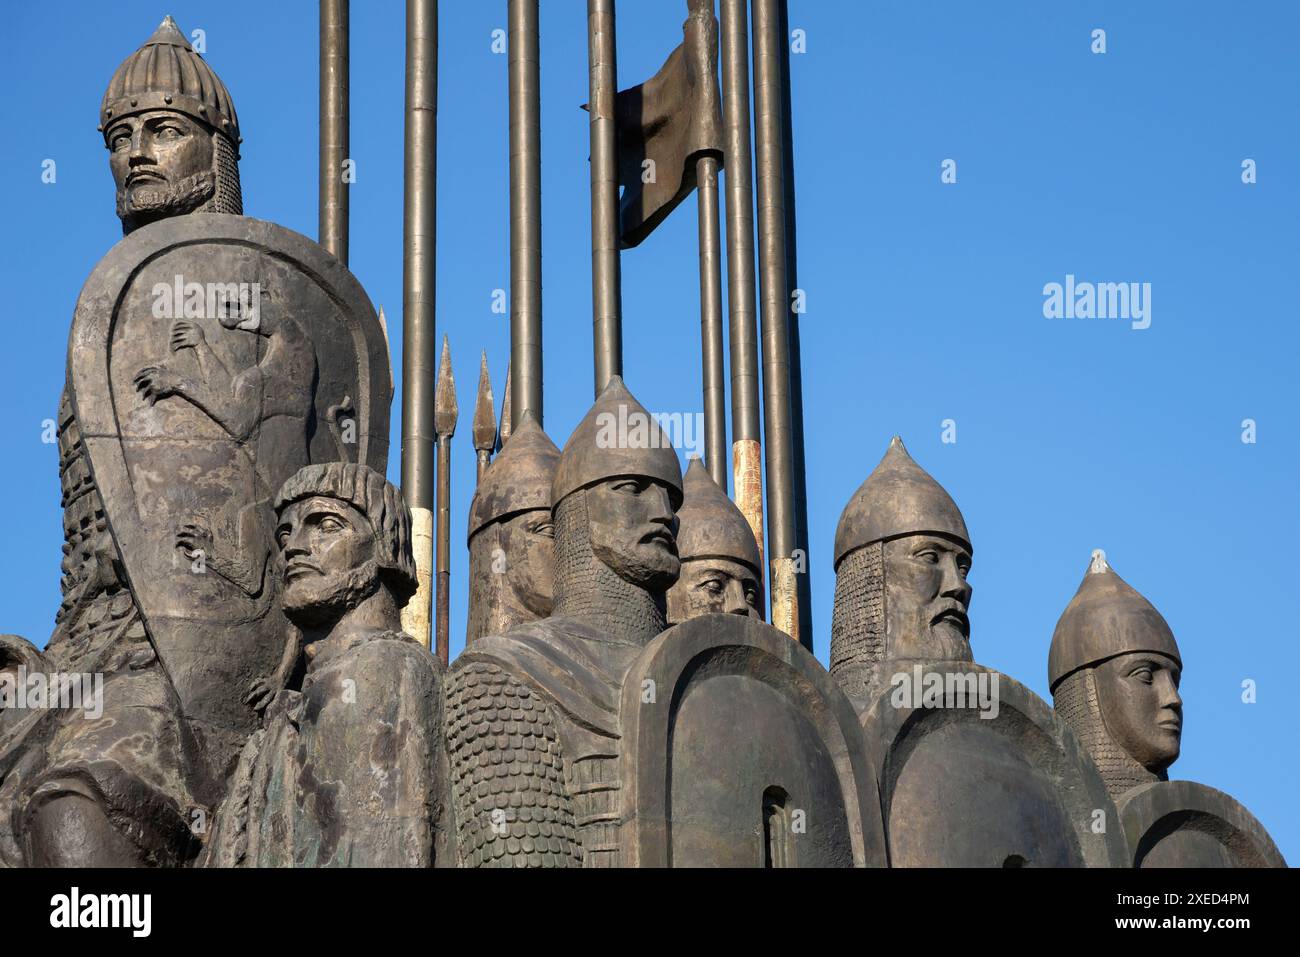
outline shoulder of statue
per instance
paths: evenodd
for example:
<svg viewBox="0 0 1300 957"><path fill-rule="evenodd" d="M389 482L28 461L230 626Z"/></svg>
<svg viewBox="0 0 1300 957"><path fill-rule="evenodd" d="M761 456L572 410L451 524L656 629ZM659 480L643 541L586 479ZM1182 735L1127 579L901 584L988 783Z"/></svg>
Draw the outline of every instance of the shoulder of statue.
<svg viewBox="0 0 1300 957"><path fill-rule="evenodd" d="M580 651L571 640L573 636L564 623L555 618L521 625L504 635L487 636L472 643L456 660L451 669L453 676L473 665L491 663L536 691L545 701L582 726L605 730L616 726L621 690Z"/></svg>

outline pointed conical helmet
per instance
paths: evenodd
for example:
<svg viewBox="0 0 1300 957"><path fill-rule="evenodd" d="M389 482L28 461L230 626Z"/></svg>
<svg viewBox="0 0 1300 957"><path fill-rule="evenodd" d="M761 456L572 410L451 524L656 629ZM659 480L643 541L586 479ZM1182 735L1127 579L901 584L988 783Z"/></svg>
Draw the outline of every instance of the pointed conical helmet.
<svg viewBox="0 0 1300 957"><path fill-rule="evenodd" d="M626 388L620 376L613 376L567 442L559 460L552 491L552 502L555 507L571 493L594 483L619 476L642 476L659 480L669 487L674 509L681 507L683 494L680 464L670 441L657 422Z"/></svg>
<svg viewBox="0 0 1300 957"><path fill-rule="evenodd" d="M841 515L834 542L834 563L836 568L846 554L864 545L906 534L937 533L957 538L973 553L969 533L960 510L946 490L916 463L907 452L900 437L894 436L886 453L876 468L851 498Z"/></svg>
<svg viewBox="0 0 1300 957"><path fill-rule="evenodd" d="M487 524L527 510L550 509L552 484L561 452L536 421L530 410L525 412L516 430L512 432L501 452L485 471L471 503L467 535L467 541Z"/></svg>
<svg viewBox="0 0 1300 957"><path fill-rule="evenodd" d="M1121 654L1144 651L1157 653L1170 657L1181 666L1181 657L1172 632L1164 618L1149 601L1122 579L1108 564L1104 552L1099 549L1094 551L1082 582L1056 625L1049 653L1049 686L1053 692L1059 682L1076 670Z"/></svg>
<svg viewBox="0 0 1300 957"><path fill-rule="evenodd" d="M753 532L744 516L713 479L699 458L692 457L683 482L684 500L678 512L679 528L677 539L679 555L682 561L704 558L725 558L746 564L761 578L761 561Z"/></svg>
<svg viewBox="0 0 1300 957"><path fill-rule="evenodd" d="M99 116L100 130L106 133L110 124L119 117L155 110L172 110L180 112L226 136L236 145L240 142L238 119L228 90L212 69L193 48L171 17L167 16L154 33L140 48L125 59L113 75L102 100Z"/></svg>

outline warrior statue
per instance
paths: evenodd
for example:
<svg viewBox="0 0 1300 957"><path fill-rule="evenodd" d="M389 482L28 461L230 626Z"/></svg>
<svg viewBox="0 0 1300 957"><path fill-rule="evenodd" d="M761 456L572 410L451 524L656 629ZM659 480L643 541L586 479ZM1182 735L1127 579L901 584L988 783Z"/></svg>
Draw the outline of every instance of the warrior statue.
<svg viewBox="0 0 1300 957"><path fill-rule="evenodd" d="M461 866L617 866L620 860L619 705L624 674L649 641L665 628L665 593L678 576L675 511L683 499L678 457L657 424L615 375L570 438L559 459L552 488L554 526L554 605L552 618L519 626L508 635L477 639L455 662L448 678L447 733Z"/></svg>
<svg viewBox="0 0 1300 957"><path fill-rule="evenodd" d="M1179 757L1182 725L1182 701L1177 691L1183 663L1171 629L1153 605L1111 569L1102 550L1096 550L1078 590L1056 625L1049 656L1049 682L1056 710L1086 746L1114 799L1138 785L1167 778L1167 768Z"/></svg>
<svg viewBox="0 0 1300 957"><path fill-rule="evenodd" d="M269 702L265 727L249 738L204 856L210 866L306 867L317 866L432 866L442 834L447 776L441 731L442 665L412 638L400 632L399 612L417 588L408 511L397 489L367 466L333 463L307 466L286 482L276 500L285 615L301 632L304 642L289 673L296 677Z"/></svg>
<svg viewBox="0 0 1300 957"><path fill-rule="evenodd" d="M972 544L963 516L948 493L910 457L896 436L881 462L852 498L840 519L835 541L836 584L830 669L860 713L867 746L876 763L891 866L1114 866L1124 861L1124 844L1103 782L1066 727L1040 698L1011 678L973 662L968 616ZM1098 807L1112 819L1110 828L1099 834L1088 825Z"/></svg>
<svg viewBox="0 0 1300 957"><path fill-rule="evenodd" d="M1131 867L1286 867L1285 861L1265 828L1246 807L1228 794L1195 781L1168 781L1167 770L1180 754L1183 704L1178 690L1182 669L1182 657L1169 624L1150 602L1112 570L1103 551L1095 549L1081 584L1057 623L1049 652L1049 680L1057 714L1068 723L1090 754L1118 810L1127 842Z"/></svg>
<svg viewBox="0 0 1300 957"><path fill-rule="evenodd" d="M255 708L288 678L275 667L292 656L281 610L281 584L270 568L275 549L272 496L286 479L308 463L344 459L384 468L391 383L384 335L364 290L335 258L305 237L241 214L238 119L226 87L169 18L115 71L98 113L115 183L124 237L98 264L81 291L69 339L68 376L57 419L65 535L61 608L40 664L52 672L103 675L103 713L93 721L51 710L7 717L0 725L0 865L180 865L197 853L203 823L220 801L241 748L260 720Z"/></svg>
<svg viewBox="0 0 1300 957"><path fill-rule="evenodd" d="M553 538L551 487L560 453L530 413L526 412L497 457L483 474L470 507L468 535L470 589L466 645L486 636L504 634L515 626L549 617L553 606Z"/></svg>
<svg viewBox="0 0 1300 957"><path fill-rule="evenodd" d="M692 457L684 477L684 499L678 514L679 527L677 539L681 570L678 580L667 594L667 618L671 625L702 615L716 613L734 614L762 619L762 564L752 529L738 508L716 484L698 457Z"/></svg>
<svg viewBox="0 0 1300 957"><path fill-rule="evenodd" d="M834 562L837 575L832 624L830 671L860 711L887 687L890 672L896 671L899 661L972 661L968 608L973 590L967 580L973 551L963 516L948 493L910 457L899 437L895 436L881 462L850 500L839 521L834 542Z"/></svg>

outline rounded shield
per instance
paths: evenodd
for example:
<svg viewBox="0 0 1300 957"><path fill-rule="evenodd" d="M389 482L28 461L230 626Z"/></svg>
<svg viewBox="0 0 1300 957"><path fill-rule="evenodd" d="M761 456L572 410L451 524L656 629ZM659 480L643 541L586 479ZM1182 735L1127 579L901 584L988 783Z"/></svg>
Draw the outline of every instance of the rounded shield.
<svg viewBox="0 0 1300 957"><path fill-rule="evenodd" d="M717 613L689 620L660 634L643 651L625 677L620 715L623 737L621 780L625 789L622 863L626 866L756 866L789 867L886 866L884 839L874 776L853 709L832 678L809 652L782 632L755 619Z"/></svg>
<svg viewBox="0 0 1300 957"><path fill-rule="evenodd" d="M1139 868L1176 867L1214 868L1262 867L1287 867L1286 862L1262 824L1242 805L1232 797L1212 787L1189 781L1159 781L1134 788L1122 795L1117 803L1132 854L1132 865Z"/></svg>
<svg viewBox="0 0 1300 957"><path fill-rule="evenodd" d="M385 332L362 286L343 265L314 241L274 224L236 215L198 214L165 219L130 233L101 260L81 290L69 339L69 392L114 542L152 642L194 728L228 762L226 743L255 728L257 717L244 700L252 683L271 674L284 651L287 625L280 611L271 500L280 484L305 464L336 460L358 461L385 470L392 385Z"/></svg>
<svg viewBox="0 0 1300 957"><path fill-rule="evenodd" d="M1096 769L1069 728L1032 692L1006 675L969 662L900 662L888 688L863 712L862 723L868 746L875 759L891 867L1021 867L1126 866L1124 840L1117 812Z"/></svg>

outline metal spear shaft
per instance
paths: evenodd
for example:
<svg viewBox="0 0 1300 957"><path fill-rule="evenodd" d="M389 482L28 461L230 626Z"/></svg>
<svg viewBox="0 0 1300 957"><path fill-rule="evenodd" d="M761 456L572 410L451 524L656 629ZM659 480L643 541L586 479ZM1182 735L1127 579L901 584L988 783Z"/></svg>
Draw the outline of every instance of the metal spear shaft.
<svg viewBox="0 0 1300 957"><path fill-rule="evenodd" d="M435 652L444 666L449 662L450 494L450 475L451 441L454 435L458 417L458 409L448 339L444 336L435 400L435 426L437 437L437 519Z"/></svg>
<svg viewBox="0 0 1300 957"><path fill-rule="evenodd" d="M761 558L764 546L757 323L755 297L754 220L753 206L747 0L721 0L721 26L723 117L725 133L725 189L727 236L727 265L734 499L753 530Z"/></svg>
<svg viewBox="0 0 1300 957"><path fill-rule="evenodd" d="M789 339L786 270L781 64L782 35L777 0L753 0L753 42L755 128L764 403L771 583L771 623L799 640L798 588L794 553L796 548L790 386Z"/></svg>
<svg viewBox="0 0 1300 957"><path fill-rule="evenodd" d="M538 0L508 0L510 184L511 348L512 363L519 366L513 384L511 429L526 410L531 411L540 426L543 420L542 288L540 104Z"/></svg>
<svg viewBox="0 0 1300 957"><path fill-rule="evenodd" d="M345 265L348 261L349 197L347 186L343 180L343 165L349 154L349 0L320 0L319 59L319 194L318 235L320 243Z"/></svg>
<svg viewBox="0 0 1300 957"><path fill-rule="evenodd" d="M617 82L614 0L588 0L589 111L592 242L592 292L595 392L598 396L613 375L622 375L619 191L615 105Z"/></svg>
<svg viewBox="0 0 1300 957"><path fill-rule="evenodd" d="M728 488L722 313L720 232L718 198L718 159L711 155L704 155L697 159L698 228L700 287L702 379L706 465L713 479L725 493Z"/></svg>
<svg viewBox="0 0 1300 957"><path fill-rule="evenodd" d="M800 345L800 314L792 308L789 314L789 342L790 388L796 546L805 557L804 567L797 577L798 589L799 638L806 648L813 650L811 583L811 568L806 559L809 551L801 350ZM779 0L781 55L783 169L786 242L786 264L787 304L797 288L797 238L791 92L790 36L787 0Z"/></svg>
<svg viewBox="0 0 1300 957"><path fill-rule="evenodd" d="M433 505L435 476L434 371L436 334L435 323L437 37L437 0L407 0L404 162L403 346L401 480L403 495L412 515L414 554L419 588L402 613L402 628L426 646L430 646L431 571L433 566Z"/></svg>

